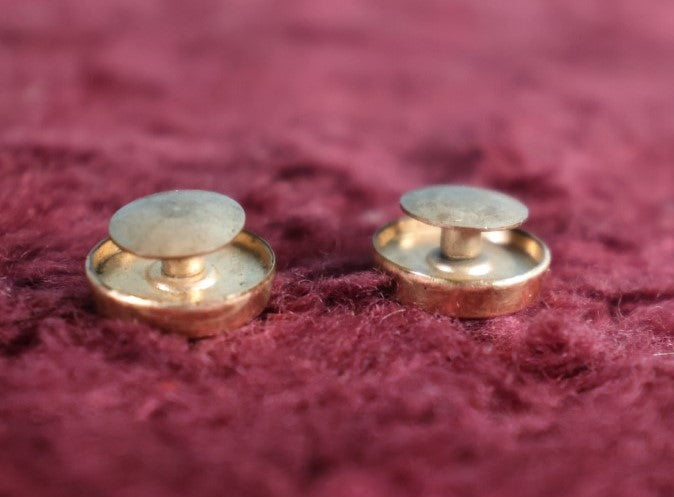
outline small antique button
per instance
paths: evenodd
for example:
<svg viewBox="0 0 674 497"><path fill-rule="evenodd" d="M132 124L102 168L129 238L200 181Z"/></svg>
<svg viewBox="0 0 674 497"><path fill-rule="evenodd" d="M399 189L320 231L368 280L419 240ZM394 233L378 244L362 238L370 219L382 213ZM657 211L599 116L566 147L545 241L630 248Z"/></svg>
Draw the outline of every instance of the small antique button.
<svg viewBox="0 0 674 497"><path fill-rule="evenodd" d="M159 193L138 199L123 207L112 216L109 228L110 237L94 247L87 257L86 271L99 310L107 316L139 319L166 330L194 337L207 336L240 326L251 320L263 310L269 299L275 268L275 256L269 245L262 239L244 229L245 214L241 206L231 198L214 192L194 190L178 190Z"/></svg>
<svg viewBox="0 0 674 497"><path fill-rule="evenodd" d="M513 313L531 304L538 297L542 278L549 266L551 258L549 250L541 240L523 230L515 229L528 218L528 209L517 200L502 193L474 187L451 185L441 185L416 190L405 194L401 200L402 210L408 215L381 228L374 236L375 260L380 267L394 276L397 283L397 297L401 302L418 306L426 310L463 318L481 318Z"/></svg>

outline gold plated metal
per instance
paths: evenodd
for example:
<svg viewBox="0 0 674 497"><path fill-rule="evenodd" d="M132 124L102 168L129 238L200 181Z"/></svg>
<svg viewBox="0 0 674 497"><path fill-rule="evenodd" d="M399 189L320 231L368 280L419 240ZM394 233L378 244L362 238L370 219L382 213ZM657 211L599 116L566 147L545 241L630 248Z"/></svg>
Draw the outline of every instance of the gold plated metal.
<svg viewBox="0 0 674 497"><path fill-rule="evenodd" d="M401 197L401 208L408 215L381 228L374 236L375 259L379 267L393 275L397 282L397 297L401 302L418 306L429 311L465 318L483 318L516 312L534 302L539 294L542 278L549 267L551 256L545 244L533 235L516 228L528 218L528 209L516 199L501 193L479 188L454 185L439 185L412 191Z"/></svg>
<svg viewBox="0 0 674 497"><path fill-rule="evenodd" d="M195 190L179 190L154 194L137 200L123 207L112 216L109 229L110 237L94 247L87 257L86 271L99 311L108 316L143 320L166 330L194 337L209 336L243 325L258 315L268 303L275 269L275 256L269 245L262 239L244 229L245 213L239 204L232 199L218 193Z"/></svg>

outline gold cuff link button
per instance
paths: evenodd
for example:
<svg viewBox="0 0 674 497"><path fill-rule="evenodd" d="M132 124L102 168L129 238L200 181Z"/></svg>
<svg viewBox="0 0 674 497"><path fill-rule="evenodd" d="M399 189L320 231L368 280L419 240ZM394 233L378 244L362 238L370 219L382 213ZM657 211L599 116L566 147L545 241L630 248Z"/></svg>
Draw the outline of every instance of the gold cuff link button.
<svg viewBox="0 0 674 497"><path fill-rule="evenodd" d="M528 218L528 208L514 198L501 193L479 188L451 185L442 185L415 190L404 195L401 200L402 210L408 215L381 228L374 236L375 259L378 265L393 276L397 283L397 297L402 303L416 305L426 310L463 318L481 318L513 313L531 304L538 297L542 278L549 266L551 258L549 250L541 240L523 230L515 229Z"/></svg>
<svg viewBox="0 0 674 497"><path fill-rule="evenodd" d="M245 214L241 206L231 198L214 192L194 190L179 190L159 193L138 199L123 207L113 215L109 227L110 237L94 247L87 257L86 271L99 310L107 316L138 319L167 330L194 337L213 335L242 325L254 318L263 310L269 299L275 268L275 256L269 245L262 239L244 229Z"/></svg>

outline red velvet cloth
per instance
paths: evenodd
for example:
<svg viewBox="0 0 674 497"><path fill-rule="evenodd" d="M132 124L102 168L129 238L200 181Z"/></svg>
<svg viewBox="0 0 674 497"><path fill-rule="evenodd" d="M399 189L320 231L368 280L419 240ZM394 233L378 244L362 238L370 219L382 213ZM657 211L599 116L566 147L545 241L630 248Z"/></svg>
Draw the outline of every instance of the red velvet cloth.
<svg viewBox="0 0 674 497"><path fill-rule="evenodd" d="M0 0L0 496L7 497L335 496L664 497L674 495L674 7L667 0L514 0L509 2L366 0L189 0ZM236 197L248 212L247 226L272 242L280 268L270 305L259 319L229 334L193 343L137 323L104 319L95 313L82 267L88 250L104 236L112 212L141 195L174 188L203 188ZM390 279L372 269L371 235L378 226L399 215L398 196L412 187L442 182L481 185L514 194L530 206L528 228L549 243L554 262L540 303L513 316L464 322L396 304Z"/></svg>

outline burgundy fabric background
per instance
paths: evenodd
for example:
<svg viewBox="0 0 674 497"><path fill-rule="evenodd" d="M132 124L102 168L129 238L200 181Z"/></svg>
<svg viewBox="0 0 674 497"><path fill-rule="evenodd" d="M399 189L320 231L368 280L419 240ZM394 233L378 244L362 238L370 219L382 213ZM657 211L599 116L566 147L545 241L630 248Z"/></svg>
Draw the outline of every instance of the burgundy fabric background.
<svg viewBox="0 0 674 497"><path fill-rule="evenodd" d="M667 0L356 1L0 0L0 496L9 497L335 496L664 497L674 495L674 6ZM269 240L277 252L280 270L269 307L258 320L225 336L193 343L140 324L103 319L94 312L82 267L87 251L105 235L109 216L123 204L144 194L174 188L204 188L235 196L247 210L249 227ZM484 321L460 321L401 306L393 300L391 280L372 269L370 236L378 226L399 215L398 196L412 187L443 182L483 185L512 193L530 205L529 229L547 241L553 253L552 270L540 303L517 315Z"/></svg>

